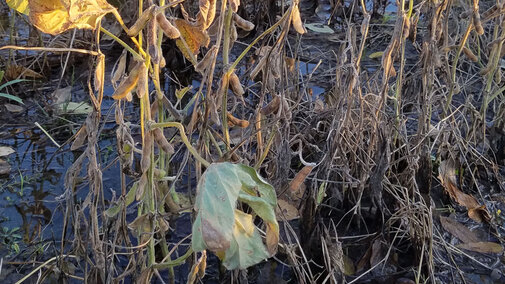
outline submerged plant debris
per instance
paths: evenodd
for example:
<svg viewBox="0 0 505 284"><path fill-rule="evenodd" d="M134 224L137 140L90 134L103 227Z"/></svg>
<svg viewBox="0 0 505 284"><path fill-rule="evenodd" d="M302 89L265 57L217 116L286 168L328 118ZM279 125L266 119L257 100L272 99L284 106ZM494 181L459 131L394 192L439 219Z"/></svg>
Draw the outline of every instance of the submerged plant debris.
<svg viewBox="0 0 505 284"><path fill-rule="evenodd" d="M503 79L505 26L505 6L499 1L438 1L219 0L116 0L5 0L0 4L0 282L8 283L268 283L505 283L504 233L505 223L505 83Z"/></svg>

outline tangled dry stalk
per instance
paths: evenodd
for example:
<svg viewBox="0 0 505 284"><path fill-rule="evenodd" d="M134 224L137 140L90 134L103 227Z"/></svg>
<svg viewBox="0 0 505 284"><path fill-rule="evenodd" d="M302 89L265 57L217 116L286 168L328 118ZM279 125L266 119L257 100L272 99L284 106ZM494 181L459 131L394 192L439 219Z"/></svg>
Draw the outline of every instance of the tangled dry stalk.
<svg viewBox="0 0 505 284"><path fill-rule="evenodd" d="M166 280L165 270L173 284L178 276L173 268L189 262L188 282L205 279L206 266L216 265L206 253L193 253L188 236L173 239L175 224L191 211L196 193L194 188L210 164L228 161L250 165L273 184L278 198L277 218L281 229L279 248L274 261L289 269L298 283L365 283L374 280L390 283L408 278L416 283L464 282L461 265L468 259L499 278L505 271L495 253L502 253L503 233L500 210L505 204L498 196L505 191L505 107L502 65L505 17L504 3L474 0L460 3L449 1L398 1L394 24L386 23L386 28L366 7L364 0L333 5L333 28L342 30L336 42L314 37L304 26L300 0L287 4L281 1L275 21L261 31L250 13L279 4L274 1L260 4L254 1L168 1L139 1L138 11L144 11L130 28L120 21L129 38L120 39L102 27L101 31L115 39L126 50L106 77L105 56L100 49L100 28L96 31L93 49L6 46L0 49L19 49L49 52L83 52L95 57L95 70L88 82L93 109L75 136L71 150L82 151L65 176L66 208L59 255L51 261L71 261L66 257L78 258L86 282L104 282ZM108 76L114 88L118 172L120 183L115 190L118 196L108 201L104 193L101 158L99 154L100 134L106 122L101 108ZM161 70L166 63L171 81L178 70L170 65L172 58L164 58L163 36L176 40L176 44L200 84L192 94L185 86L177 86L177 101L166 95ZM461 221L489 231L485 239L472 239L473 249L463 250L449 241L454 232L441 224L440 216L451 210ZM258 281L250 270L221 275L220 279ZM134 121L126 120L126 104L133 99L139 102L139 113ZM268 221L255 220L267 242L273 240ZM80 183L84 168L87 193L85 200L77 201L74 194L84 187ZM313 40L333 51L314 55ZM328 88L324 94L312 95L314 84ZM242 202L239 209L250 213L254 210ZM302 63L313 69L302 73ZM489 253L477 257L469 252ZM245 35L244 44L238 34Z"/></svg>

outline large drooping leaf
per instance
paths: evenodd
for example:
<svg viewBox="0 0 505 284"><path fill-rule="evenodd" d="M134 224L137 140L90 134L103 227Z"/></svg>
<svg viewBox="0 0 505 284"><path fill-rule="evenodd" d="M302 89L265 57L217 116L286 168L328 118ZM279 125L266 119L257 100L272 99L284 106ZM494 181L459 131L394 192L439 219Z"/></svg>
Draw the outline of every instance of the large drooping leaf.
<svg viewBox="0 0 505 284"><path fill-rule="evenodd" d="M239 268L244 269L261 261L274 253L279 239L279 228L275 217L276 195L273 187L261 178L253 168L241 164L223 163L219 163L210 165L201 178L197 187L197 195L195 205L197 216L193 225L192 246L194 251L200 251L208 249L216 253L222 260L224 265L229 269ZM253 216L236 209L237 200L248 204L258 216L262 218L266 225L266 240L267 246L264 245L258 230L253 222Z"/></svg>
<svg viewBox="0 0 505 284"><path fill-rule="evenodd" d="M12 8L22 13L29 15L31 23L43 32L54 35L59 34L65 31L73 28L86 29L96 29L98 23L104 15L111 12L115 12L115 8L105 0L7 0L7 4Z"/></svg>

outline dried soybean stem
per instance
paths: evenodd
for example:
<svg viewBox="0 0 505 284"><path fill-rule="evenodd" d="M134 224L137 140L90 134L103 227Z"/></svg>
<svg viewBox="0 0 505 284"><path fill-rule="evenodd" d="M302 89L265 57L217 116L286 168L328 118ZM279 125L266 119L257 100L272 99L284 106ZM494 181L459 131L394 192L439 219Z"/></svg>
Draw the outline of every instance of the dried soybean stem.
<svg viewBox="0 0 505 284"><path fill-rule="evenodd" d="M210 167L210 163L200 156L196 149L193 147L186 136L184 127L181 123L175 122L165 122L161 123L152 123L149 128L153 128L158 127L158 128L173 127L178 129L181 137L181 139L188 149L191 154L201 163L206 167Z"/></svg>

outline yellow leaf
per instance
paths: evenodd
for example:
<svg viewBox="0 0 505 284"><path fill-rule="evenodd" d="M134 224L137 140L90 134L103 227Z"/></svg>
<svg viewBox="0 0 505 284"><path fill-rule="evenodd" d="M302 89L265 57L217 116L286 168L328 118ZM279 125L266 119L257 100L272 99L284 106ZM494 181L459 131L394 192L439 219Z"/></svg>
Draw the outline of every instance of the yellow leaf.
<svg viewBox="0 0 505 284"><path fill-rule="evenodd" d="M199 54L199 49L203 46L207 47L210 41L208 34L199 27L194 25L188 21L183 19L176 19L175 24L181 35L191 52L195 55ZM186 48L180 39L176 39L176 44L183 54L188 60L191 60L191 56L187 52Z"/></svg>
<svg viewBox="0 0 505 284"><path fill-rule="evenodd" d="M266 241L267 249L270 255L274 255L277 249L277 248L279 241L279 229L277 225L278 224L271 223L267 223L266 237Z"/></svg>
<svg viewBox="0 0 505 284"><path fill-rule="evenodd" d="M31 23L43 32L54 35L59 34L65 31L73 28L86 29L96 29L98 23L105 14L115 11L114 7L104 0L27 0L23 1L19 0L11 0L9 6L21 12L29 15Z"/></svg>
<svg viewBox="0 0 505 284"><path fill-rule="evenodd" d="M239 230L245 232L248 236L252 236L254 232L255 227L253 222L252 215L243 212L239 210L235 209L235 223L234 230Z"/></svg>
<svg viewBox="0 0 505 284"><path fill-rule="evenodd" d="M6 1L9 7L23 14L28 15L29 13L29 6L28 0L8 0Z"/></svg>
<svg viewBox="0 0 505 284"><path fill-rule="evenodd" d="M371 59L379 58L382 57L382 56L384 52L382 51L377 51L379 52L374 52L369 55L368 57Z"/></svg>

